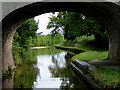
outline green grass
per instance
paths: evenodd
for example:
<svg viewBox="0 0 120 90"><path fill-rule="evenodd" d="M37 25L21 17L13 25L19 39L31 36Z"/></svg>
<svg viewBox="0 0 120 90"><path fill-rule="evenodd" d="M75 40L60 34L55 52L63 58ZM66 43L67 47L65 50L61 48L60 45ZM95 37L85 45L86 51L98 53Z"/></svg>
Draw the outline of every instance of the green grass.
<svg viewBox="0 0 120 90"><path fill-rule="evenodd" d="M112 69L105 68L97 67L95 71L91 72L92 77L94 77L94 79L101 85L105 87L103 88L114 88L118 87L118 84L120 84L120 71L119 71Z"/></svg>
<svg viewBox="0 0 120 90"><path fill-rule="evenodd" d="M95 59L99 60L102 60L107 59L108 55L108 52L106 51L86 51L88 52L84 52L76 55L72 57L72 61L73 59L77 59L82 61L86 61L97 60Z"/></svg>
<svg viewBox="0 0 120 90"><path fill-rule="evenodd" d="M107 50L99 49L92 47L89 46L89 47L81 45L77 46L79 47L73 47L65 46L55 45L57 46L66 48L71 49L69 48L74 49L78 49L84 51L86 51L81 53L80 53L72 57L72 60L77 59L82 61L86 61L97 60L95 59L99 60L103 60L108 58L108 51Z"/></svg>
<svg viewBox="0 0 120 90"><path fill-rule="evenodd" d="M82 61L86 61L97 60L95 59L99 60L103 60L108 58L108 51L103 49L95 48L90 46L86 46L80 45L76 47L86 52L80 53L72 57L72 61L73 59L77 59Z"/></svg>

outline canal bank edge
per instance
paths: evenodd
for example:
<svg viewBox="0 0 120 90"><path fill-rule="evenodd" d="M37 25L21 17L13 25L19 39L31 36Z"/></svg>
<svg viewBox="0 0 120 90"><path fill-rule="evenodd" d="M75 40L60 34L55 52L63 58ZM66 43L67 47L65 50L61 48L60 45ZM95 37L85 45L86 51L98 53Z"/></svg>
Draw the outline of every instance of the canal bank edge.
<svg viewBox="0 0 120 90"><path fill-rule="evenodd" d="M58 49L60 49L72 52L76 54L78 54L82 52L86 52L85 51L75 47L70 47L58 46L59 45L55 46L57 45L53 46Z"/></svg>
<svg viewBox="0 0 120 90"><path fill-rule="evenodd" d="M94 78L90 76L90 72L91 72L96 69L96 67L91 65L86 62L77 60L76 58L74 61L75 62L71 62L71 66L72 68L75 72L76 73L80 76L80 78L84 80L86 83L87 84L92 88L95 88L93 89L97 88L101 88L103 86L101 86L93 79Z"/></svg>
<svg viewBox="0 0 120 90"><path fill-rule="evenodd" d="M119 72L120 68L120 63L114 62L109 61L111 60L104 60L100 61L102 60L99 60L95 59L97 60L92 59L91 61L87 61L87 62L83 60L82 60L83 61L89 64L90 65L94 66L95 68L96 66L96 69L92 71L90 71L88 70L88 66L85 66L85 67L83 66L82 72L85 74L84 72L88 72L90 74L86 75L97 83L96 84L100 85L102 89L103 87L104 89L111 88L120 88L120 84L119 81L120 83L119 79L120 81L119 77L120 71ZM61 49L66 51L70 51L68 45L67 47L65 46L56 45L55 47L58 49ZM75 59L77 58L72 58L72 63L74 63L77 61L73 59ZM70 48L78 50L80 50L80 48L75 49L77 48L75 47L70 47ZM109 81L110 78L113 78L113 80ZM80 59L79 59L77 59L78 61L82 61ZM105 75L104 77L102 74L103 72ZM83 53L87 51L85 49ZM110 73L110 75L106 75L109 73ZM104 81L104 79L106 80L108 81ZM112 74L113 72L114 74L114 75ZM100 76L99 74L100 71ZM98 69L98 73L97 71ZM77 70L76 72L78 72ZM67 49L64 49L65 48ZM79 69L80 71L80 68ZM86 71L85 69L86 68ZM106 71L107 70L109 71ZM112 75L114 76L111 76ZM88 80L87 81L88 83Z"/></svg>
<svg viewBox="0 0 120 90"><path fill-rule="evenodd" d="M96 82L93 78L93 77L90 76L90 72L95 70L97 68L95 66L91 65L84 61L79 61L81 60L74 59L73 61L72 59L71 66L76 73L83 79L84 79L87 84L88 84L93 88L99 88L103 87L101 86L97 83ZM55 48L64 50L69 51L76 53L76 54L81 52L85 52L85 51L75 48L70 48L59 46L55 46Z"/></svg>

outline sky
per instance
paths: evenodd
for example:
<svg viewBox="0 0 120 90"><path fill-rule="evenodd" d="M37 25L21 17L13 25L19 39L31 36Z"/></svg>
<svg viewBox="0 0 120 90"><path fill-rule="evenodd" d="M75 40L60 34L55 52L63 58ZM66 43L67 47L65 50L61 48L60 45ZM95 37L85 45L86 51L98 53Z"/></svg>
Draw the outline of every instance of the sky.
<svg viewBox="0 0 120 90"><path fill-rule="evenodd" d="M44 35L50 34L50 33L53 29L54 28L48 29L46 29L48 24L50 20L48 17L49 17L53 14L51 13L46 13L44 14L39 15L35 17L34 16L34 20L37 22L39 19L38 29L36 33L44 32L41 34ZM55 12L55 16L57 16L57 13L59 12Z"/></svg>

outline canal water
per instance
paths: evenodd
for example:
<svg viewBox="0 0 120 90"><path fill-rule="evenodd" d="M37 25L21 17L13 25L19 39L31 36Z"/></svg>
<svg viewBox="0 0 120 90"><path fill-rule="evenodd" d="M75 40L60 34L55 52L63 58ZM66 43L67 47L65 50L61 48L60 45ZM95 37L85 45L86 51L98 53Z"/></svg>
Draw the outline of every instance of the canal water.
<svg viewBox="0 0 120 90"><path fill-rule="evenodd" d="M15 71L15 72L12 73L11 76L10 76L3 80L3 88L84 88L88 89L89 87L74 73L70 66L70 63L72 55L64 51L56 49L53 47L49 48L32 48L28 51L30 55L29 57L30 61L31 62L28 62L23 65L19 65ZM31 60L32 58L32 62Z"/></svg>

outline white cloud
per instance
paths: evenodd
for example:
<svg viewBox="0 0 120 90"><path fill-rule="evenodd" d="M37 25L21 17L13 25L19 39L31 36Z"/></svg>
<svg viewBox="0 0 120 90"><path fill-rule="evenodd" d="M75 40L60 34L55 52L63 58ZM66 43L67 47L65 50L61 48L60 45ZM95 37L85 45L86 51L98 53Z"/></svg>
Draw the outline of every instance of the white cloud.
<svg viewBox="0 0 120 90"><path fill-rule="evenodd" d="M37 16L34 18L36 22L39 20L38 28L39 28L36 33L44 32L42 34L46 35L50 33L52 31L52 27L51 29L46 29L48 24L50 20L48 17L51 17L49 16L53 13L47 13ZM56 16L58 12L55 12L55 16Z"/></svg>

